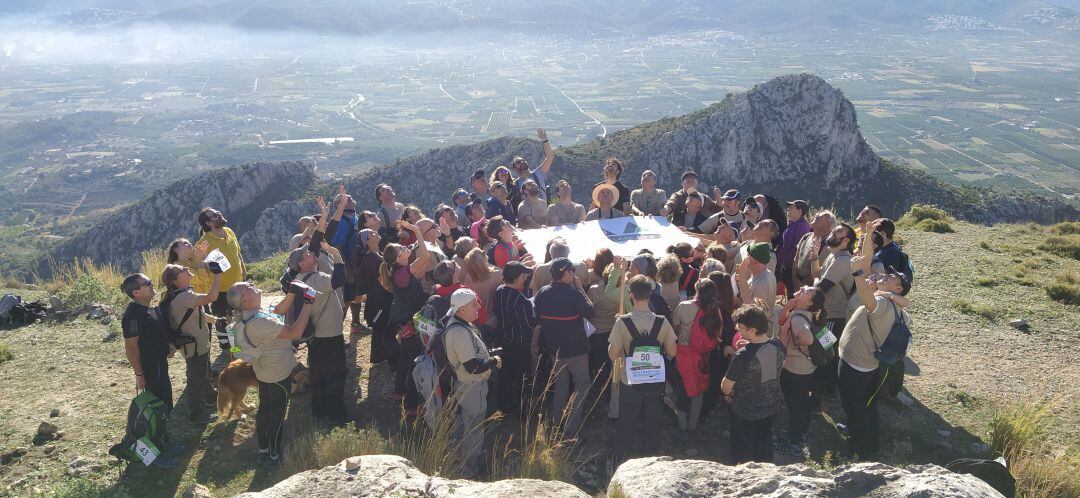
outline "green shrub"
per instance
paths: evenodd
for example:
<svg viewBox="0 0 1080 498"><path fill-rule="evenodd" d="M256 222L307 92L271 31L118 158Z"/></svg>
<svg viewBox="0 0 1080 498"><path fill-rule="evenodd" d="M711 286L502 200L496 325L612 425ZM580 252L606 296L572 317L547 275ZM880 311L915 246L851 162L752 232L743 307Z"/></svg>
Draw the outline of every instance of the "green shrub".
<svg viewBox="0 0 1080 498"><path fill-rule="evenodd" d="M996 319L996 312L992 307L979 303L975 303L962 299L954 299L952 302L953 307L962 314L973 315L992 321Z"/></svg>
<svg viewBox="0 0 1080 498"><path fill-rule="evenodd" d="M915 227L925 232L942 233L954 233L954 230L951 225L950 222L941 220L931 219L925 219L915 224Z"/></svg>
<svg viewBox="0 0 1080 498"><path fill-rule="evenodd" d="M933 205L919 204L915 204L896 222L901 225L916 225L926 220L949 221L949 216L945 211Z"/></svg>
<svg viewBox="0 0 1080 498"><path fill-rule="evenodd" d="M110 286L96 273L84 271L77 274L58 294L63 304L69 308L75 308L90 304L105 304L117 306L123 304L126 298L119 289Z"/></svg>
<svg viewBox="0 0 1080 498"><path fill-rule="evenodd" d="M247 266L248 278L259 287L265 289L271 287L275 287L287 263L289 252L282 252L258 262L252 263Z"/></svg>
<svg viewBox="0 0 1080 498"><path fill-rule="evenodd" d="M345 427L337 427L324 434L317 427L309 426L292 438L283 455L283 464L280 474L281 479L306 470L317 469L336 464L352 456L383 454L387 451L387 442L374 427L359 430L353 424Z"/></svg>
<svg viewBox="0 0 1080 498"><path fill-rule="evenodd" d="M1062 222L1051 227L1050 232L1057 235L1075 235L1080 234L1080 222Z"/></svg>
<svg viewBox="0 0 1080 498"><path fill-rule="evenodd" d="M1045 403L1034 404L1030 403L1023 403L1005 407L994 414L989 424L989 448L993 454L1001 454L1010 462L1028 453L1035 451L1042 444L1048 423L1049 405Z"/></svg>
<svg viewBox="0 0 1080 498"><path fill-rule="evenodd" d="M1080 260L1080 236L1076 235L1071 235L1067 236L1051 236L1046 238L1043 242L1038 245L1038 249L1063 257Z"/></svg>
<svg viewBox="0 0 1080 498"><path fill-rule="evenodd" d="M1044 287L1045 291L1048 297L1056 301L1069 305L1080 305L1080 286L1066 284L1064 283L1052 283Z"/></svg>
<svg viewBox="0 0 1080 498"><path fill-rule="evenodd" d="M996 279L989 277L977 277L974 282L975 285L981 287L993 287L998 285L1000 283Z"/></svg>
<svg viewBox="0 0 1080 498"><path fill-rule="evenodd" d="M2 364L13 359L14 359L14 354L9 345L4 343L0 343L0 364Z"/></svg>

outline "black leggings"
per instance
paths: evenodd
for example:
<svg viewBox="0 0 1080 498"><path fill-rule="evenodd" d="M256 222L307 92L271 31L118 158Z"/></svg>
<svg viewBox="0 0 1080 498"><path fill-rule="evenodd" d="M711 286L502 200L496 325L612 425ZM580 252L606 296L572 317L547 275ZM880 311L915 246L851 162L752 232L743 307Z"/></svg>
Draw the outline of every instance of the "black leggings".
<svg viewBox="0 0 1080 498"><path fill-rule="evenodd" d="M259 449L267 451L272 458L278 458L281 453L284 421L290 398L291 382L291 377L287 377L281 381L270 383L259 381L259 404L256 416L256 433Z"/></svg>
<svg viewBox="0 0 1080 498"><path fill-rule="evenodd" d="M157 359L140 358L146 389L161 399L170 412L173 408L173 393L168 368L168 359L164 357Z"/></svg>
<svg viewBox="0 0 1080 498"><path fill-rule="evenodd" d="M312 410L313 415L318 421L334 423L343 423L345 419L344 394L346 370L345 353L345 345L341 335L327 338L312 338L308 347L308 356Z"/></svg>
<svg viewBox="0 0 1080 498"><path fill-rule="evenodd" d="M780 385L788 410L788 441L794 444L801 444L807 433L811 418L810 394L813 386L814 374L796 374L784 369L780 377Z"/></svg>

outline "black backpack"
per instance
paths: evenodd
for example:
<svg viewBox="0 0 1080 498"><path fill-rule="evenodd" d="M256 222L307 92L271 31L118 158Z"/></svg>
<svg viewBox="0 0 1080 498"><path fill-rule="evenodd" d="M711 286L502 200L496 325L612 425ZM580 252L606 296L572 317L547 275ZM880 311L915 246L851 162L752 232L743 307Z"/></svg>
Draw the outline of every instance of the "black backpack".
<svg viewBox="0 0 1080 498"><path fill-rule="evenodd" d="M399 235L395 226L397 220L391 220L388 212L384 207L380 206L378 211L382 213L388 227L382 227L378 230L381 238L380 245L380 249L384 248L386 244L399 242Z"/></svg>
<svg viewBox="0 0 1080 498"><path fill-rule="evenodd" d="M314 336L316 329L316 325L315 320L317 316L316 310L312 309L307 323L305 329L300 338L296 339L292 341L295 347L308 342ZM302 303L294 301L287 313L286 323L290 324L296 321L302 308ZM300 279L306 284L310 278L318 272L314 270ZM298 295L297 299L301 299Z"/></svg>
<svg viewBox="0 0 1080 498"><path fill-rule="evenodd" d="M792 314L791 319L797 316L806 320L812 332L814 339L808 348L809 354L805 353L800 347L794 346L795 349L808 358L814 366L820 368L829 365L836 357L835 337L827 327L823 327L816 332L813 332L813 325L804 315ZM821 341L827 335L832 336L832 340L826 348Z"/></svg>
<svg viewBox="0 0 1080 498"><path fill-rule="evenodd" d="M1013 498L1016 494L1016 481L1007 467L997 460L964 458L955 460L946 464L945 468L955 473L969 474L980 479L988 484L1007 498Z"/></svg>
<svg viewBox="0 0 1080 498"><path fill-rule="evenodd" d="M898 306L890 300L894 313L894 323L883 342L878 344L873 328L869 310L867 313L867 320L871 335L876 347L874 355L882 365L890 366L902 361L905 356L912 337L909 327L904 323L903 318Z"/></svg>
<svg viewBox="0 0 1080 498"><path fill-rule="evenodd" d="M168 292L159 304L158 308L162 323L166 331L166 335L175 347L179 349L196 342L195 337L182 331L184 325L188 320L197 308L199 308L200 324L202 319L202 309L198 306L188 309L175 327L172 325L173 321L171 317L171 305L175 298L185 290L183 289L175 289Z"/></svg>
<svg viewBox="0 0 1080 498"><path fill-rule="evenodd" d="M665 319L660 316L656 317L648 335L641 335L629 315L625 315L620 318L626 327L631 336L631 342L629 346L629 350L632 355L639 348L654 348L663 357L665 373L669 375L674 375L673 370L669 364L666 357L663 352L663 348L658 339L660 331ZM658 393L663 391L665 382L657 382L645 384L629 385L629 387L642 392L651 393Z"/></svg>

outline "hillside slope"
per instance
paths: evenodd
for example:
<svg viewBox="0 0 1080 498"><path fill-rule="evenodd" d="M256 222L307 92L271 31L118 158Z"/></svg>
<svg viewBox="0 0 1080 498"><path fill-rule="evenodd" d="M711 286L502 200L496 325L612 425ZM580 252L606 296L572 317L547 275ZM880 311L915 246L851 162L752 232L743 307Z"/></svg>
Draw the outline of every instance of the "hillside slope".
<svg viewBox="0 0 1080 498"><path fill-rule="evenodd" d="M67 264L78 259L87 258L98 264L107 263L129 270L137 266L141 251L164 246L177 237L197 237L198 231L196 216L203 207L212 206L225 213L234 231L241 237L253 228L264 209L280 201L298 197L316 180L312 167L299 162L244 165L204 173L178 181L153 193L146 199L123 209L80 234L65 241L50 252L51 261L43 259L38 266L39 275L51 275L50 263Z"/></svg>

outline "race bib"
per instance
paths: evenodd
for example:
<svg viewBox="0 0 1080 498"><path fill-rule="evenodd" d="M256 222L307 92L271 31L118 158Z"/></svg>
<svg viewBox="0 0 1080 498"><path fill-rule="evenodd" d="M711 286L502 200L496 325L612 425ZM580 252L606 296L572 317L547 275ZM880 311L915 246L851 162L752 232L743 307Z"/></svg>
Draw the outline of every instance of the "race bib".
<svg viewBox="0 0 1080 498"><path fill-rule="evenodd" d="M822 327L815 335L815 338L819 343L825 350L830 350L837 341L837 339L833 333L826 327Z"/></svg>
<svg viewBox="0 0 1080 498"><path fill-rule="evenodd" d="M231 264L226 256L218 249L215 249L209 253L204 261L207 263L211 262L215 262L219 265L222 272L226 272L231 268Z"/></svg>
<svg viewBox="0 0 1080 498"><path fill-rule="evenodd" d="M161 451L145 436L136 440L132 448L132 449L146 466L150 466L159 455Z"/></svg>
<svg viewBox="0 0 1080 498"><path fill-rule="evenodd" d="M418 331L425 336L425 340L434 336L438 329L437 323L417 313L414 317L414 325L417 331Z"/></svg>
<svg viewBox="0 0 1080 498"><path fill-rule="evenodd" d="M653 346L643 346L635 349L630 356L626 358L625 365L628 384L632 385L665 382L665 365L663 357L659 347Z"/></svg>

